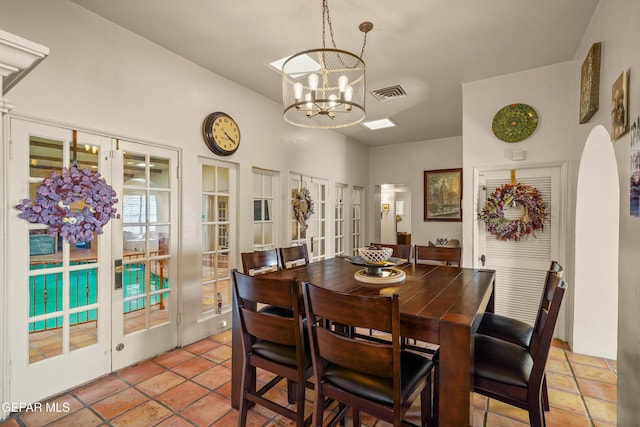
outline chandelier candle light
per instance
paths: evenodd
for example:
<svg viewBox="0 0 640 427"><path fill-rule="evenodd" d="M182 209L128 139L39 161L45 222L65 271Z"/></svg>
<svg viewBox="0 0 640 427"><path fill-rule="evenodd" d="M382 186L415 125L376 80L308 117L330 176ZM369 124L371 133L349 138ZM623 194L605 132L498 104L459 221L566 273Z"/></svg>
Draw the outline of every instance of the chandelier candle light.
<svg viewBox="0 0 640 427"><path fill-rule="evenodd" d="M282 70L282 84L284 111L284 117L286 121L296 126L312 128L338 128L350 126L361 122L365 116L365 97L366 93L365 76L365 65L362 59L366 42L367 33L373 28L372 22L362 22L358 28L364 33L364 40L360 56L337 48L333 35L327 0L323 0L322 48L303 51L292 56L284 63ZM333 48L326 48L325 37L325 23L328 25Z"/></svg>

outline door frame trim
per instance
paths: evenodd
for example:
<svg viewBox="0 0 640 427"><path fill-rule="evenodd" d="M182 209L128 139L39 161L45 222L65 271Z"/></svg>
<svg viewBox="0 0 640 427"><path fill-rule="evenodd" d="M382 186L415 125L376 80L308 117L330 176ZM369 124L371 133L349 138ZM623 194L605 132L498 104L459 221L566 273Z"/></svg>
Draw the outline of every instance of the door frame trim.
<svg viewBox="0 0 640 427"><path fill-rule="evenodd" d="M169 325L173 324L175 329L175 345L180 347L181 331L181 325L180 318L182 299L180 272L180 246L182 231L180 220L181 207L180 158L180 150L172 147L161 147L134 141L130 139L122 139L114 151L122 151L122 153L111 156L122 158L127 151L132 151L137 154L141 154L150 159L156 156L164 156L157 151L162 150L169 159L175 157L175 167L169 170L170 180L175 180L176 202L176 216L175 221L171 215L168 221L159 221L159 223L175 224L175 229L172 229L170 237L170 251L169 258L173 260L170 269L176 268L175 284L170 286L169 295L171 304L171 299L175 298L175 313L170 310ZM135 357L124 363L130 353L120 355L115 352L116 338L123 343L127 342L131 345L138 345L131 342L136 341L138 333L144 333L150 338L157 334L162 334L159 330L167 327L166 323L144 328L128 334L124 333L116 333L114 326L120 326L123 320L122 303L123 294L116 298L114 287L114 275L112 270L111 282L112 302L111 306L112 312L111 320L112 324L112 351L111 362L113 371L141 361L139 352L135 353ZM124 228L124 197L126 193L125 186L121 180L122 176L116 177L112 172L112 180L115 188L123 191L119 194L120 208L120 214L115 220L112 239L109 243L112 247L112 263L119 251L124 249L122 239L116 233ZM150 182L146 182L144 187L127 186L127 189L152 193L154 189ZM145 227L152 224L149 219L140 224ZM171 255L172 246L175 242L176 256ZM170 201L169 211L173 211L173 201ZM168 193L173 194L173 189L170 183ZM146 288L144 293L147 297L150 293ZM118 323L114 324L115 317L119 316ZM116 169L124 166L124 164L116 165ZM174 241L173 233L179 233ZM116 252L113 248L114 244L119 248ZM174 347L169 347L160 351L167 351ZM151 306L145 307L145 311L150 310ZM118 173L122 174L124 169L119 169ZM159 190L166 193L167 188ZM149 256L146 260L150 260L154 257ZM139 147L141 151L135 151ZM117 293L123 293L122 289ZM150 349L144 349L148 353Z"/></svg>
<svg viewBox="0 0 640 427"><path fill-rule="evenodd" d="M551 168L560 168L558 185L560 202L558 224L558 260L564 267L564 278L572 281L573 262L568 266L567 259L567 241L568 195L568 161L564 160L557 161L524 163L510 166L506 164L497 165L479 166L473 167L473 215L472 238L472 268L482 268L479 264L479 239L480 187L480 173L489 172L530 169ZM559 315L557 329L560 338L566 340L569 335L568 312L572 311L573 299L570 292L567 301Z"/></svg>

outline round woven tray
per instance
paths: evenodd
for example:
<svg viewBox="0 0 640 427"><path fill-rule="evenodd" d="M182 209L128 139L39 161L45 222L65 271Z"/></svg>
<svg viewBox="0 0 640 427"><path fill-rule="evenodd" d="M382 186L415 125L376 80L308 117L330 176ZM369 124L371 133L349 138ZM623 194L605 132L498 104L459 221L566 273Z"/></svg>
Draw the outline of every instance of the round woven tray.
<svg viewBox="0 0 640 427"><path fill-rule="evenodd" d="M402 270L395 268L391 267L389 268L381 268L381 275L371 275L367 274L368 269L361 269L355 272L354 276L356 280L364 283L375 284L391 284L400 282L404 281L406 277L406 273Z"/></svg>

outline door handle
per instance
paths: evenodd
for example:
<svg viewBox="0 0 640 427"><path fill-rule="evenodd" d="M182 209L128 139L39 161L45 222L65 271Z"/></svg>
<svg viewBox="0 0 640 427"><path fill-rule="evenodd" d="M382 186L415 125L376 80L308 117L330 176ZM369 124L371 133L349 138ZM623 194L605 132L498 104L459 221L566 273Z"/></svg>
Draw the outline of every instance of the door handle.
<svg viewBox="0 0 640 427"><path fill-rule="evenodd" d="M314 251L314 239L315 238L311 237L311 253L315 252Z"/></svg>
<svg viewBox="0 0 640 427"><path fill-rule="evenodd" d="M480 258L480 260L482 264L483 268L485 265L486 258L484 254L482 254Z"/></svg>
<svg viewBox="0 0 640 427"><path fill-rule="evenodd" d="M122 259L116 259L118 260L114 260L114 289L117 290L122 289L122 276L123 272Z"/></svg>

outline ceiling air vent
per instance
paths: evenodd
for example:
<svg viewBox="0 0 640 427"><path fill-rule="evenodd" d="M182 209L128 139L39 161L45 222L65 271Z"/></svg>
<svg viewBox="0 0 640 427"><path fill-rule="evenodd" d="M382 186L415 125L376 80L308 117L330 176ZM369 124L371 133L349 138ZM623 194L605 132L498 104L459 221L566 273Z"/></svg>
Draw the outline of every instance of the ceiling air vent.
<svg viewBox="0 0 640 427"><path fill-rule="evenodd" d="M407 96L407 94L403 87L398 84L391 86L387 87L373 90L371 92L374 96L374 97L380 101L384 101L397 98L402 98Z"/></svg>

